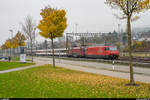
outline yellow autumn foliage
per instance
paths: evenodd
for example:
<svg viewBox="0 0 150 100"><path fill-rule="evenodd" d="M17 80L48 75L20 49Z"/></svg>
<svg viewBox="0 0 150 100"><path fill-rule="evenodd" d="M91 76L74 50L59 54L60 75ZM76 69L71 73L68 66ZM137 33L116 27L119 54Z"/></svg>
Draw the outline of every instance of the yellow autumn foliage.
<svg viewBox="0 0 150 100"><path fill-rule="evenodd" d="M11 44L11 40L10 39L6 41L5 44L8 48L12 48Z"/></svg>
<svg viewBox="0 0 150 100"><path fill-rule="evenodd" d="M116 8L120 8L123 12L124 14L128 15L130 13L138 13L144 11L148 9L150 9L150 0L106 0L106 3L110 5L111 7ZM128 10L127 8L128 6Z"/></svg>
<svg viewBox="0 0 150 100"><path fill-rule="evenodd" d="M15 41L17 45L18 43L18 46L25 46L26 45L25 41L26 39L24 35L20 32L18 31L15 37L14 36L14 41Z"/></svg>
<svg viewBox="0 0 150 100"><path fill-rule="evenodd" d="M43 37L52 39L57 37L61 37L63 36L63 32L64 32L67 26L67 20L66 16L65 18L66 14L65 10L53 9L54 8L44 7L46 8L41 10L43 11L39 14L42 16L42 19L37 27L38 27L39 30L40 28L40 32L39 32L42 37L43 35Z"/></svg>
<svg viewBox="0 0 150 100"><path fill-rule="evenodd" d="M18 45L18 41L14 38L13 37L12 44L12 48L16 48L20 45Z"/></svg>
<svg viewBox="0 0 150 100"><path fill-rule="evenodd" d="M8 48L4 43L1 47L2 50L8 49Z"/></svg>
<svg viewBox="0 0 150 100"><path fill-rule="evenodd" d="M18 43L14 38L12 39L8 39L5 43L5 44L7 47L8 48L17 48L18 47Z"/></svg>

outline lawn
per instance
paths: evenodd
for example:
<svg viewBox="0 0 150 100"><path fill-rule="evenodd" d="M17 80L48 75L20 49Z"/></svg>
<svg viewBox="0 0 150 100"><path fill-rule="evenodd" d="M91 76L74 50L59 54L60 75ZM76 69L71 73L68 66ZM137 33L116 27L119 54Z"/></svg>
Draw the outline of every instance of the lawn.
<svg viewBox="0 0 150 100"><path fill-rule="evenodd" d="M17 58L13 57L10 59L13 61L20 61L20 57L15 57ZM26 61L33 61L30 59L26 59Z"/></svg>
<svg viewBox="0 0 150 100"><path fill-rule="evenodd" d="M22 64L19 62L0 62L0 71L5 70L6 70L14 68L22 67L26 66L33 65L32 63L26 63Z"/></svg>
<svg viewBox="0 0 150 100"><path fill-rule="evenodd" d="M0 98L150 98L150 84L143 83L137 82L140 86L131 87L129 86L125 86L125 84L129 83L129 81L124 79L110 77L102 75L93 74L84 72L76 71L71 70L58 67L54 68L50 67L50 65L46 65L44 66L38 67L21 71L14 72L2 74L0 74Z"/></svg>
<svg viewBox="0 0 150 100"><path fill-rule="evenodd" d="M20 61L20 58L18 57L11 57L11 60L14 61Z"/></svg>

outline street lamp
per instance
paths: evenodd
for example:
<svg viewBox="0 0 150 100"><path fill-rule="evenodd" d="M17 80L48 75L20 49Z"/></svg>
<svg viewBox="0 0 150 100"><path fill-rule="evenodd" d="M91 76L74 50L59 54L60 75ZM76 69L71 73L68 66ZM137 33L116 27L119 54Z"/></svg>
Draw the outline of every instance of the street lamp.
<svg viewBox="0 0 150 100"><path fill-rule="evenodd" d="M120 38L120 50L122 57L123 55L123 41L122 37L123 39L120 29L121 24L118 24L118 32L120 36L119 40Z"/></svg>
<svg viewBox="0 0 150 100"><path fill-rule="evenodd" d="M9 30L11 33L11 38L13 38L13 30Z"/></svg>
<svg viewBox="0 0 150 100"><path fill-rule="evenodd" d="M77 34L77 28L78 24L75 24L75 31ZM77 37L76 35L76 39L77 41Z"/></svg>
<svg viewBox="0 0 150 100"><path fill-rule="evenodd" d="M75 24L76 28L76 34L77 32L77 28L78 24Z"/></svg>
<svg viewBox="0 0 150 100"><path fill-rule="evenodd" d="M11 33L11 43L10 54L10 58L11 56L11 51L13 50L11 50L13 43L12 38L13 40L13 30L9 30Z"/></svg>

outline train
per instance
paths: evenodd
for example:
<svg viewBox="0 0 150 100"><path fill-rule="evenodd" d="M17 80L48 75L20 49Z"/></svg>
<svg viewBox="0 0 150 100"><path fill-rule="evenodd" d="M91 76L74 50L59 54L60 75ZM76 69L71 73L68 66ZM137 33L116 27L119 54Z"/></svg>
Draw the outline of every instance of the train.
<svg viewBox="0 0 150 100"><path fill-rule="evenodd" d="M74 47L67 49L66 48L54 49L55 52L54 53L55 56L64 56L71 57L80 58L78 57L83 58L95 58L102 59L100 58L107 59L118 59L119 55L119 52L115 46L94 46L88 47L82 46L80 47ZM33 55L42 56L52 56L52 50L50 49L45 49L43 50L33 50L33 54L32 52ZM27 54L30 54L30 50L27 50Z"/></svg>
<svg viewBox="0 0 150 100"><path fill-rule="evenodd" d="M93 58L101 58L114 59L118 59L119 55L119 52L116 47L112 46L95 46L93 47L77 47L73 48L68 51L68 56L71 57L78 57Z"/></svg>
<svg viewBox="0 0 150 100"><path fill-rule="evenodd" d="M32 50L32 55L37 56L52 56L52 49L44 49L40 50ZM60 48L58 49L54 49L54 55L57 56L67 56L67 52L66 48ZM31 50L26 50L26 54L29 55L31 55Z"/></svg>

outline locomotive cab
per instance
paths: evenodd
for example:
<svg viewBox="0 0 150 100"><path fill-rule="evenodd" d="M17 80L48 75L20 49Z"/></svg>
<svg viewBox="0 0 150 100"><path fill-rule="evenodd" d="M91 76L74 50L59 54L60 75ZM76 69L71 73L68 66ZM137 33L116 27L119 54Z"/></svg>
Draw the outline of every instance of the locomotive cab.
<svg viewBox="0 0 150 100"><path fill-rule="evenodd" d="M119 56L119 52L116 47L106 47L105 49L107 53L109 58L112 59L118 59Z"/></svg>

